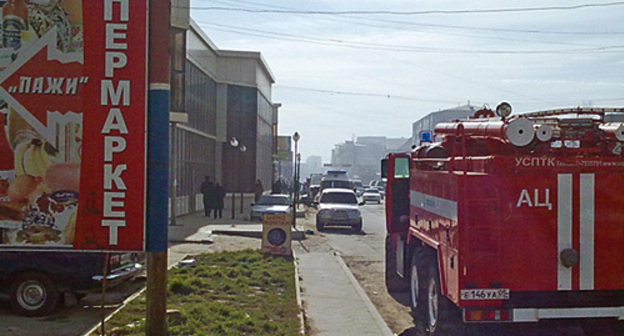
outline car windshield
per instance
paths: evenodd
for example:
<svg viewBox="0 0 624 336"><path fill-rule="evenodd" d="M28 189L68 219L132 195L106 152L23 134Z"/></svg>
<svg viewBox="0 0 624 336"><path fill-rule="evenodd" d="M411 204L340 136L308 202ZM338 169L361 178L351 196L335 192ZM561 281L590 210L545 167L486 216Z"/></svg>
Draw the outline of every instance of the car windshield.
<svg viewBox="0 0 624 336"><path fill-rule="evenodd" d="M367 189L366 188L365 193L379 193L379 190L375 189Z"/></svg>
<svg viewBox="0 0 624 336"><path fill-rule="evenodd" d="M350 193L324 193L321 198L320 202L323 203L328 203L349 204L358 204L357 199L355 195Z"/></svg>
<svg viewBox="0 0 624 336"><path fill-rule="evenodd" d="M289 205L289 201L287 197L279 196L275 196L263 195L265 196L261 196L257 203L259 205Z"/></svg>
<svg viewBox="0 0 624 336"><path fill-rule="evenodd" d="M342 188L351 189L352 187L351 182L347 181L335 180L331 180L327 181L322 181L321 183L321 187L325 189L328 188Z"/></svg>

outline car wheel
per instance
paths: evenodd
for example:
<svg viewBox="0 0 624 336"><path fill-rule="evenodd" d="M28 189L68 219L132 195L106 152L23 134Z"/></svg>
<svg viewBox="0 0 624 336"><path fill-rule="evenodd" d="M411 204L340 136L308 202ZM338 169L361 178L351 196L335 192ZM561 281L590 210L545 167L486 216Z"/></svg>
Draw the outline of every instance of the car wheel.
<svg viewBox="0 0 624 336"><path fill-rule="evenodd" d="M377 204L381 204L381 200L379 200L378 199Z"/></svg>
<svg viewBox="0 0 624 336"><path fill-rule="evenodd" d="M11 307L14 312L21 315L30 316L42 316L50 314L56 306L59 300L59 294L53 281L47 276L41 273L32 272L23 273L15 277L11 283L10 294L11 292Z"/></svg>
<svg viewBox="0 0 624 336"><path fill-rule="evenodd" d="M360 218L360 221L352 227L353 231L357 233L360 233L362 230L362 221Z"/></svg>
<svg viewBox="0 0 624 336"><path fill-rule="evenodd" d="M322 231L324 230L324 223L317 218L316 221L316 227L317 231L321 232Z"/></svg>

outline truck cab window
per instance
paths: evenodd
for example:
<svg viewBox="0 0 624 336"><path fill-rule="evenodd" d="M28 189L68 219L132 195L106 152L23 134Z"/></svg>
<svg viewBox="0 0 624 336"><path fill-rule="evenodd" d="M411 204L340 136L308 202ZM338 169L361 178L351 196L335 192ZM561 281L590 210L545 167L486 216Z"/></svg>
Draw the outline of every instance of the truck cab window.
<svg viewBox="0 0 624 336"><path fill-rule="evenodd" d="M409 178L409 158L395 158L394 174L394 178L397 179Z"/></svg>

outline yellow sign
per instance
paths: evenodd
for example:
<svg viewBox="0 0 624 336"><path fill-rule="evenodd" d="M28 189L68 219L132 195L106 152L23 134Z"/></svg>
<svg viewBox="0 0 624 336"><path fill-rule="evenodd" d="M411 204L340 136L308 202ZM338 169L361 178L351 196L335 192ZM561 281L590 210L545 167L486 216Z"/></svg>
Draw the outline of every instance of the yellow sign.
<svg viewBox="0 0 624 336"><path fill-rule="evenodd" d="M291 255L291 215L275 215L265 214L263 217L263 230L261 252L276 255Z"/></svg>

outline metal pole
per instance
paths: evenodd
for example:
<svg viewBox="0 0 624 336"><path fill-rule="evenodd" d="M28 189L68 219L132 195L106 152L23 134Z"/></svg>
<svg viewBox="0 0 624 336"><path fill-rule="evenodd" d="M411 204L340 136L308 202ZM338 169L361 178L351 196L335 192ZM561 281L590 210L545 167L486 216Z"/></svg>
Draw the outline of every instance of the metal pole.
<svg viewBox="0 0 624 336"><path fill-rule="evenodd" d="M298 140L295 140L294 164L294 168L293 185L294 191L293 196L293 201L292 222L292 227L295 228L296 226L296 222L297 200L297 196L298 192L297 187L297 158L298 144Z"/></svg>
<svg viewBox="0 0 624 336"><path fill-rule="evenodd" d="M239 150L240 153L238 155L242 156L238 162L238 167L239 171L238 176L238 190L240 193L241 202L240 207L240 213L243 213L243 200L244 202L243 195L243 187L241 181L242 170L241 172L242 168L241 168L243 165L241 161L242 160L243 152L242 150Z"/></svg>
<svg viewBox="0 0 624 336"><path fill-rule="evenodd" d="M146 322L145 334L151 336L167 336L166 305L168 220L167 205L168 201L169 155L169 111L170 77L169 67L170 59L170 28L171 6L170 0L149 0L149 25L148 32L149 44L148 75L149 85L148 106L148 176L147 217L147 267Z"/></svg>
<svg viewBox="0 0 624 336"><path fill-rule="evenodd" d="M235 219L235 193L233 190L231 193L231 219Z"/></svg>

